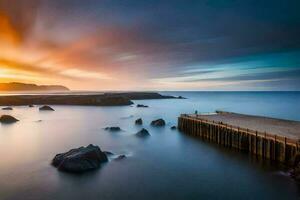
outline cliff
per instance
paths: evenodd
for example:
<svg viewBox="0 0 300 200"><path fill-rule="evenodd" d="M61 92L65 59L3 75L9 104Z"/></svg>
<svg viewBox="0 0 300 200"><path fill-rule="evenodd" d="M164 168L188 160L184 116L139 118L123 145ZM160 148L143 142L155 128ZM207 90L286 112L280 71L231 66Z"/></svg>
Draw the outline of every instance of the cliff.
<svg viewBox="0 0 300 200"><path fill-rule="evenodd" d="M0 83L0 91L10 92L17 91L69 91L69 89L67 87L59 85L42 85L30 84L14 82L10 82L12 83Z"/></svg>

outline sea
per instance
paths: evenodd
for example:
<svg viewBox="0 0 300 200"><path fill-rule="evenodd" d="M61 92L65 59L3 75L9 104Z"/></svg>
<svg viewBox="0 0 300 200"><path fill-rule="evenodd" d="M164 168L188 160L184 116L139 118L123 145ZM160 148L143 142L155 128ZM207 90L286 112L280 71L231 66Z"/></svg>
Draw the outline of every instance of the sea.
<svg viewBox="0 0 300 200"><path fill-rule="evenodd" d="M177 119L180 114L195 113L212 113L219 110L300 121L300 92L177 92L160 92L161 94L187 97L183 99L136 100L132 106L97 107L98 106L53 106L55 112L40 112L37 106L31 108L27 106L14 106L12 111L0 110L0 115L7 114L14 116L21 121L10 125L0 125L0 200L137 200L180 200L223 199L244 200L257 199L288 200L300 199L300 186L288 176L288 170L286 166L260 159L239 151L225 148L187 135L176 130L170 130L171 126L177 125ZM90 144L98 145L103 150L112 152L116 155L126 155L126 159L116 160L111 157L109 162L102 165L100 169L81 174L72 174L59 171L51 165L51 161L56 154ZM151 121L162 117L166 122L166 126L159 128L150 126ZM136 138L135 133L145 127L152 136L146 138ZM109 126L118 126L123 130L119 132L110 132L103 129ZM143 125L135 125L135 119L143 118ZM136 104L148 105L148 108L137 108Z"/></svg>

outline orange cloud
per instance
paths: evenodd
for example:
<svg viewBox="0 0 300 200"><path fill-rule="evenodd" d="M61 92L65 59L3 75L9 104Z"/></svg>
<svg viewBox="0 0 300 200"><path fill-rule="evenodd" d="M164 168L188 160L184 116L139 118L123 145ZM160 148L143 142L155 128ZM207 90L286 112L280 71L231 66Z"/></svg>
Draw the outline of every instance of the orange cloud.
<svg viewBox="0 0 300 200"><path fill-rule="evenodd" d="M7 16L0 12L0 42L3 43L7 43L15 45L19 44L21 41L21 36L13 26L10 20Z"/></svg>

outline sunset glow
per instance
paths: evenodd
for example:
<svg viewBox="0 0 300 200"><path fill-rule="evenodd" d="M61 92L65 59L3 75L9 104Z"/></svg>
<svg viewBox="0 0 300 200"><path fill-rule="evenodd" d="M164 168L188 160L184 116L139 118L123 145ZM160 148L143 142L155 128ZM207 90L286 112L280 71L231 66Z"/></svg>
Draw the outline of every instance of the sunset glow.
<svg viewBox="0 0 300 200"><path fill-rule="evenodd" d="M252 8L245 13L241 11L248 5L239 6L234 3L229 7L221 7L214 4L204 3L199 3L196 10L192 9L188 13L175 9L180 7L181 3L177 2L173 4L158 3L151 7L148 3L134 3L122 6L106 1L90 1L6 0L0 0L0 82L21 82L41 84L61 84L76 90L296 90L300 87L299 66L300 45L299 32L299 17L292 20L294 10L290 10L283 16L272 12L278 8L276 3L266 11L265 24L259 30L252 27L261 27L256 15L246 15ZM219 20L206 22L202 20L210 18L207 12L197 12L202 10L218 10L211 13L215 18L222 12L228 15ZM184 17L179 19L174 15L166 15L165 9L175 13L184 13ZM232 16L233 12L238 6L241 22ZM243 31L248 22L249 30L252 34ZM218 31L225 24L229 25L223 32ZM160 7L162 11L157 11L155 7ZM105 10L113 9L114 13ZM233 41L232 38L241 38Z"/></svg>

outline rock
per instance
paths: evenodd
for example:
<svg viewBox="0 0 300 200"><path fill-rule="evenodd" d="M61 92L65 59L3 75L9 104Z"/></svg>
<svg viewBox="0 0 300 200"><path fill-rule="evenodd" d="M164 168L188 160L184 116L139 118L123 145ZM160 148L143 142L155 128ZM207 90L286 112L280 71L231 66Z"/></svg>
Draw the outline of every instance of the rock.
<svg viewBox="0 0 300 200"><path fill-rule="evenodd" d="M76 149L72 149L69 151L65 153L57 154L52 161L52 165L58 169L59 170L74 173L80 173L91 170L99 168L101 164L108 161L108 159L105 153L101 151L101 149L97 146L91 144L86 147L81 147Z"/></svg>
<svg viewBox="0 0 300 200"><path fill-rule="evenodd" d="M135 123L137 125L142 125L143 123L142 119L140 118L136 120Z"/></svg>
<svg viewBox="0 0 300 200"><path fill-rule="evenodd" d="M171 129L172 130L176 130L178 128L176 126L172 126Z"/></svg>
<svg viewBox="0 0 300 200"><path fill-rule="evenodd" d="M126 155L120 155L116 158L115 159L116 161L121 160L126 158Z"/></svg>
<svg viewBox="0 0 300 200"><path fill-rule="evenodd" d="M153 126L165 126L165 121L162 119L158 119L151 122L152 127Z"/></svg>
<svg viewBox="0 0 300 200"><path fill-rule="evenodd" d="M146 108L149 107L149 106L141 104L137 104L137 108L138 107Z"/></svg>
<svg viewBox="0 0 300 200"><path fill-rule="evenodd" d="M151 136L148 131L149 130L147 130L143 128L144 129L142 129L134 135L138 136L136 137L146 137Z"/></svg>
<svg viewBox="0 0 300 200"><path fill-rule="evenodd" d="M186 98L182 96L179 96L176 98L181 99L186 99Z"/></svg>
<svg viewBox="0 0 300 200"><path fill-rule="evenodd" d="M0 118L0 123L7 124L14 123L18 121L19 121L19 120L9 115L2 115Z"/></svg>
<svg viewBox="0 0 300 200"><path fill-rule="evenodd" d="M11 107L6 107L2 108L2 110L13 110L13 108Z"/></svg>
<svg viewBox="0 0 300 200"><path fill-rule="evenodd" d="M34 107L34 105L28 105L28 107Z"/></svg>
<svg viewBox="0 0 300 200"><path fill-rule="evenodd" d="M121 128L119 127L106 127L105 130L114 132L121 131Z"/></svg>
<svg viewBox="0 0 300 200"><path fill-rule="evenodd" d="M49 106L45 105L41 107L38 109L41 111L54 111L54 109Z"/></svg>

